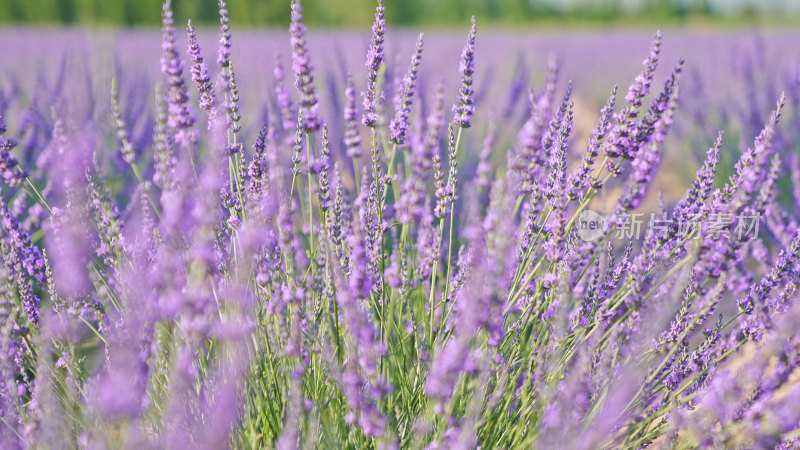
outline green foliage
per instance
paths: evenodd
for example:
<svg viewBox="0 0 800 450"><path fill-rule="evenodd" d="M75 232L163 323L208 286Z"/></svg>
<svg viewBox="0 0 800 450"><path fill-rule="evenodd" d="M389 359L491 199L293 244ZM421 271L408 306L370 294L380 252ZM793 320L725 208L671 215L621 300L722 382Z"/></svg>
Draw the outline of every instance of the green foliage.
<svg viewBox="0 0 800 450"><path fill-rule="evenodd" d="M720 11L714 9L710 0L638 0L631 8L631 3L619 0L558 1L554 0L386 0L387 18L395 25L444 25L461 24L472 15L477 15L489 22L504 24L556 21L571 21L605 23L625 22L632 19L650 21L683 21L697 18L728 19L751 21L763 16L764 10ZM161 0L11 0L0 3L0 23L89 25L158 26ZM373 0L303 0L307 24L322 27L362 27L371 25ZM262 26L281 27L289 24L289 8L285 0L227 0L231 20L238 26ZM199 24L212 25L217 23L217 0L173 0L173 8L178 18L190 17Z"/></svg>

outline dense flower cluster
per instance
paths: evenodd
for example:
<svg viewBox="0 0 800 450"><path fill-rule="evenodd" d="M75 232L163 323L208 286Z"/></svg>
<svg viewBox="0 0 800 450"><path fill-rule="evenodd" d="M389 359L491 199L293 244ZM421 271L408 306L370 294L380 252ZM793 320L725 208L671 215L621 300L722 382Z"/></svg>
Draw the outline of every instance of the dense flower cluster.
<svg viewBox="0 0 800 450"><path fill-rule="evenodd" d="M800 95L779 96L773 113L727 174L724 135L709 129L696 177L682 197L653 201L657 172L679 124L683 60L657 82L662 36L657 32L646 60L622 99L614 86L594 125L582 130L576 83L560 81L558 61L550 60L541 87L516 78L510 90L513 101L527 90L528 106L518 118L511 102L497 122L478 121L483 98L476 63L477 27L473 17L455 76L460 78L455 104L448 110L446 84L424 77L422 34L406 68L388 68L386 9L379 0L367 56L366 81L337 66L328 78L335 115L323 114L324 90L317 86L299 0L289 2L293 93L280 59L276 56L269 101L253 121L240 109L230 17L221 0L217 67L207 67L195 28L188 21L186 43L179 43L169 0L162 8L161 79L156 82L150 134L142 140L130 121L141 113L131 77L112 82L107 123L74 120L55 105L46 140L27 142L22 153L0 116L0 274L0 443L3 448L486 448L797 447L800 431L796 369L800 366L800 291L800 189L784 193L787 178L800 185L800 162L781 130L781 122ZM625 234L635 214L652 213L648 233ZM603 214L604 227L584 228L598 210ZM392 118L382 99L394 94ZM359 111L357 79L365 82ZM198 120L192 111L194 103L206 114Z"/></svg>

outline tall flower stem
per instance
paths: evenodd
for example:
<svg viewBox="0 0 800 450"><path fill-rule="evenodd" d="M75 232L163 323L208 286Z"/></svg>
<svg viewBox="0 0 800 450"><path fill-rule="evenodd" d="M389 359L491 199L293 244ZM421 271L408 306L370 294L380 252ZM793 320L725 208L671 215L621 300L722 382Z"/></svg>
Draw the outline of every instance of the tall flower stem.
<svg viewBox="0 0 800 450"><path fill-rule="evenodd" d="M433 348L434 336L434 318L436 306L435 293L436 295L436 286L437 270L439 263L439 252L437 251L436 257L434 260L431 271L430 291L429 298L429 311L428 324L429 328L428 333L428 345L431 350ZM438 231L440 237L443 234L444 228L444 220L440 218L438 220Z"/></svg>
<svg viewBox="0 0 800 450"><path fill-rule="evenodd" d="M445 286L444 294L446 299L449 294L450 281L451 277L452 259L453 232L454 224L455 198L456 194L455 192L452 193L453 201L450 207L449 226L448 235L448 247L447 268ZM462 136L463 127L459 127L456 138L454 154L457 154Z"/></svg>
<svg viewBox="0 0 800 450"><path fill-rule="evenodd" d="M48 212L52 214L52 209L46 201L40 192L33 183L29 176L18 166L17 168L19 172L23 175L28 186L25 190L26 190L30 197L39 202L42 206L46 208Z"/></svg>
<svg viewBox="0 0 800 450"><path fill-rule="evenodd" d="M308 199L309 231L309 245L310 253L313 258L314 252L314 244L313 240L314 234L313 211L312 188L312 176L311 172L312 166L313 144L313 133L306 133L307 166L308 192ZM311 263L310 267L314 265Z"/></svg>

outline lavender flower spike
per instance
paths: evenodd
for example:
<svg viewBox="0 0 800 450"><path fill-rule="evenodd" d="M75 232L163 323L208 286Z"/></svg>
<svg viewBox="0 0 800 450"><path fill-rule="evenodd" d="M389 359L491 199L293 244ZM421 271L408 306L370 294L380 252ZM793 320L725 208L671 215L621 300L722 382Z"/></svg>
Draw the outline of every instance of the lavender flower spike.
<svg viewBox="0 0 800 450"><path fill-rule="evenodd" d="M453 106L453 110L456 114L454 120L455 124L462 128L469 128L471 125L471 117L475 110L473 85L474 65L475 42L477 30L475 16L473 16L470 23L472 23L468 40L462 51L460 66L459 70L461 74L461 86L459 91L460 103Z"/></svg>
<svg viewBox="0 0 800 450"><path fill-rule="evenodd" d="M293 67L295 74L295 86L300 94L300 99L299 103L303 119L303 131L310 132L318 130L320 126L318 115L318 96L314 87L313 68L307 47L306 36L306 28L303 22L303 10L299 0L291 0L291 21L290 30L292 49Z"/></svg>
<svg viewBox="0 0 800 450"><path fill-rule="evenodd" d="M351 158L358 158L362 155L361 144L361 137L359 133L357 119L358 115L352 76L348 75L346 83L345 96L346 100L344 111L344 118L346 122L346 127L344 141L347 156Z"/></svg>
<svg viewBox="0 0 800 450"><path fill-rule="evenodd" d="M220 19L220 37L217 63L222 69L229 67L230 63L231 36L228 12L225 1L219 0L218 4Z"/></svg>
<svg viewBox="0 0 800 450"><path fill-rule="evenodd" d="M689 190L684 196L676 205L673 211L673 217L679 220L687 220L696 216L710 196L713 186L720 155L720 150L722 143L723 133L719 132L716 140L714 144L707 152L707 157L703 165L697 172L696 179Z"/></svg>
<svg viewBox="0 0 800 450"><path fill-rule="evenodd" d="M649 143L639 152L631 163L633 170L631 177L634 183L621 199L627 210L638 208L654 175L661 158L661 150L666 136L670 131L673 121L673 116L679 93L677 82L680 71L676 70L667 82L671 93L663 105L664 111L663 115L655 125L655 130Z"/></svg>
<svg viewBox="0 0 800 450"><path fill-rule="evenodd" d="M121 147L120 152L125 162L129 164L133 164L135 160L134 152L129 140L124 121L120 111L119 98L119 93L116 81L116 79L112 79L111 86L111 104L112 108L111 112L115 127L118 140L120 141Z"/></svg>
<svg viewBox="0 0 800 450"><path fill-rule="evenodd" d="M606 156L615 157L621 156L631 160L638 149L636 145L637 137L637 123L638 111L649 92L657 65L661 46L661 34L659 30L655 35L648 58L643 62L644 68L631 85L625 97L627 105L614 116L615 124L610 130L605 148Z"/></svg>
<svg viewBox="0 0 800 450"><path fill-rule="evenodd" d="M27 316L32 323L38 325L40 314L40 300L33 291L28 276L43 282L45 274L44 258L40 249L32 243L31 235L23 228L13 213L0 202L0 250L3 262L8 272L8 281L13 280L19 291L19 299Z"/></svg>
<svg viewBox="0 0 800 450"><path fill-rule="evenodd" d="M385 14L385 9L383 6L383 0L378 0L378 5L376 9L372 40L367 56L366 66L368 70L367 75L367 90L362 93L364 112L362 122L369 127L375 127L378 122L378 110L382 100L383 93L377 94L376 88L380 67L383 65L385 56L383 46L386 29ZM376 98L379 94L382 98Z"/></svg>
<svg viewBox="0 0 800 450"><path fill-rule="evenodd" d="M2 115L0 115L0 177L11 187L16 187L21 185L27 175L20 169L18 162L14 156L13 150L18 143L12 139L5 138L1 135L5 132L5 126L3 122Z"/></svg>
<svg viewBox="0 0 800 450"><path fill-rule="evenodd" d="M190 19L187 26L188 48L188 53L192 61L192 66L190 70L191 75L200 93L199 103L200 109L211 112L215 102L213 87L211 83L211 77L202 57L197 39L196 31Z"/></svg>
<svg viewBox="0 0 800 450"><path fill-rule="evenodd" d="M328 135L328 128L326 123L323 123L322 128L322 156L319 163L320 166L318 171L319 175L318 179L319 183L318 194L319 192L320 206L323 212L327 213L330 207L331 199L329 179L330 157L330 151Z"/></svg>
<svg viewBox="0 0 800 450"><path fill-rule="evenodd" d="M583 157L579 166L574 169L569 178L567 189L567 197L571 200L582 198L584 193L592 184L591 173L602 142L608 132L616 98L617 89L615 86L607 102L600 112L600 116L596 125L592 131Z"/></svg>
<svg viewBox="0 0 800 450"><path fill-rule="evenodd" d="M297 114L293 111L292 102L290 95L284 83L285 74L279 53L275 53L275 65L273 70L274 82L274 92L276 105L280 113L282 128L284 131L293 130L296 124L296 118Z"/></svg>
<svg viewBox="0 0 800 450"><path fill-rule="evenodd" d="M417 82L417 72L422 55L423 43L423 35L421 32L417 41L416 53L412 56L410 66L408 72L402 81L402 89L397 98L396 103L396 115L390 124L391 135L390 142L400 145L404 143L409 126L409 117Z"/></svg>
<svg viewBox="0 0 800 450"><path fill-rule="evenodd" d="M796 267L800 258L800 230L798 230L794 238L788 248L781 250L775 265L771 268L770 272L764 276L760 282L751 286L748 294L737 302L740 311L747 314L751 314L756 306L758 306L768 312L772 312L769 307L773 306L768 303L770 293L782 282L789 272L791 267Z"/></svg>
<svg viewBox="0 0 800 450"><path fill-rule="evenodd" d="M168 126L176 131L175 141L185 146L193 145L197 140L196 132L192 129L195 119L188 104L189 98L183 77L183 64L176 47L176 35L173 23L173 14L170 0L165 0L162 12L162 33L163 39L162 46L161 71L167 76Z"/></svg>

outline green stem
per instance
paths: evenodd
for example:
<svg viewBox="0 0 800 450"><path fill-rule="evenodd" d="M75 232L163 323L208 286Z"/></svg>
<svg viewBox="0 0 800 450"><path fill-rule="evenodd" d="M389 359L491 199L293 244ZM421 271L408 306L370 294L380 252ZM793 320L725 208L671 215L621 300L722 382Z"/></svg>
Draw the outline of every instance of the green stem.
<svg viewBox="0 0 800 450"><path fill-rule="evenodd" d="M437 271L439 256L437 251L436 259L435 257L431 271L431 277L429 301L429 320L428 341L428 345L431 350L433 348L434 330L434 314L436 307L435 299L436 285ZM440 217L439 222L439 237L443 234L444 222Z"/></svg>
<svg viewBox="0 0 800 450"><path fill-rule="evenodd" d="M455 201L452 201L450 205L449 230L448 233L448 247L447 268L444 293L446 301L448 295L449 295L451 272L453 232ZM457 155L461 139L463 128L459 127L455 143L454 156ZM451 198L455 198L456 193L455 190L455 184L453 184L454 191Z"/></svg>
<svg viewBox="0 0 800 450"><path fill-rule="evenodd" d="M312 137L306 132L306 137L307 163L308 167L307 171L308 185L308 192L309 236L309 243L310 253L314 255L314 245L313 238L314 234L313 215L312 185L311 164L311 159L313 151L312 146ZM309 265L313 267L313 262Z"/></svg>

